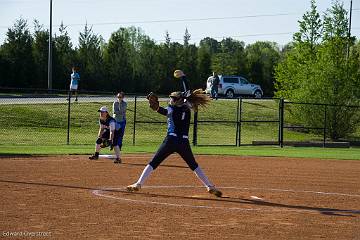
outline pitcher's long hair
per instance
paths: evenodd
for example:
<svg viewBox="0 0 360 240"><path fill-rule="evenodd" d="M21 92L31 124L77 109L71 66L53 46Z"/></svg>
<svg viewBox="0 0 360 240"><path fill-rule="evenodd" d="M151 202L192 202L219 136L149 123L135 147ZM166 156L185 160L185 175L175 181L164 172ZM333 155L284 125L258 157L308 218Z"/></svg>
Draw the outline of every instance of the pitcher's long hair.
<svg viewBox="0 0 360 240"><path fill-rule="evenodd" d="M211 100L209 96L200 88L193 91L192 92L190 95L191 96L186 97L186 101L188 102L191 109L195 112L197 112L200 106L201 107L206 107L209 103Z"/></svg>

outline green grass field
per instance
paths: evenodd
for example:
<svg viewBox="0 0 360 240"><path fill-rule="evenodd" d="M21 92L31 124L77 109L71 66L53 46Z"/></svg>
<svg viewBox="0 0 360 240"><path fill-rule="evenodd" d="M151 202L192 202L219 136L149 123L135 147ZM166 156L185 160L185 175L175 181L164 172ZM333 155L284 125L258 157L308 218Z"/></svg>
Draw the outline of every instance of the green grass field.
<svg viewBox="0 0 360 240"><path fill-rule="evenodd" d="M67 129L68 119L67 115L68 105L64 103L54 104L34 104L0 105L0 109L4 117L0 118L0 136L3 140L0 144L0 154L87 154L92 151L98 129L98 114L97 109L104 104L111 109L112 102L101 102L83 103L79 102L71 104L70 132L69 145L67 145ZM223 154L244 155L310 157L348 159L360 159L360 149L355 148L345 149L299 148L286 147L282 149L278 147L244 147L246 146L236 147L236 136L238 112L238 102L233 100L219 100L211 102L208 108L200 110L198 116L199 123L197 143L203 147L194 147L194 152L201 154ZM127 123L124 141L124 152L154 152L166 134L166 118L152 111L146 101L137 101L136 118L137 122L134 129L134 101L128 101ZM244 100L241 105L242 113L240 118L244 121L278 121L278 102L274 100ZM248 122L242 122L240 132L241 144L250 144L254 141L278 141L278 123ZM284 130L285 141L322 141L322 136L311 133L307 133ZM204 147L207 145L230 145L225 147ZM192 141L193 126L190 128L190 141ZM160 104L165 107L166 102Z"/></svg>
<svg viewBox="0 0 360 240"><path fill-rule="evenodd" d="M0 105L1 113L8 117L0 119L0 138L7 139L10 135L14 141L10 144L21 145L46 145L67 144L67 104L34 104L32 105ZM200 122L198 126L198 144L203 145L236 145L236 131L237 109L238 105L237 101L219 100L217 101L212 101L208 108L200 110L198 119L201 121L216 121L214 122ZM98 115L97 110L99 106L106 105L111 108L112 102L96 102L92 103L75 103L71 105L70 144L89 144L93 143L98 130ZM135 135L135 144L146 145L156 143L160 143L166 131L166 119L159 114L153 112L148 107L147 103L140 100L137 104L137 109ZM241 144L251 144L253 140L261 140L278 141L278 123L250 123L246 122L241 125ZM270 120L274 121L278 120L277 103L274 101L263 101L259 103L245 102L244 100L242 108L242 120L250 121L253 120ZM134 139L134 102L129 102L128 105L126 133L125 132L125 144L133 143ZM307 139L320 140L321 136L289 131L285 131L286 137L290 140L302 140ZM8 145L9 143L3 141L0 145ZM152 123L138 123L140 122L154 122ZM161 105L167 105L164 101Z"/></svg>
<svg viewBox="0 0 360 240"><path fill-rule="evenodd" d="M306 158L334 159L345 160L360 160L360 148L340 148L336 149L332 148L294 147L286 147L282 148L273 146L243 146L239 147L223 146L221 147L215 146L209 147L193 147L193 151L195 154L218 155L252 156L273 157L283 157ZM0 145L0 155L51 155L74 154L74 155L91 154L94 149L94 145L80 145L40 146L8 146ZM154 153L159 146L154 144L153 146L124 146L123 151L122 152L126 154L133 153ZM108 149L104 149L101 154L108 154L112 153Z"/></svg>

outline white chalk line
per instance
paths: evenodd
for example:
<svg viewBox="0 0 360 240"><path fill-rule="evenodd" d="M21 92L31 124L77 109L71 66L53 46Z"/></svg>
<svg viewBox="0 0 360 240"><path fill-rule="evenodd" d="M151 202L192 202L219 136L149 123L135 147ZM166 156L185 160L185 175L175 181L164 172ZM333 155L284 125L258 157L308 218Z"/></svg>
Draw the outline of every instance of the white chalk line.
<svg viewBox="0 0 360 240"><path fill-rule="evenodd" d="M282 189L266 188L246 187L219 187L222 189L230 189L249 190L253 190L272 191L285 192L304 193L308 193L324 195L334 195L343 196L356 197L360 197L360 195L356 194L339 193L333 192L312 191L306 190L302 190ZM178 185L180 186L160 185L162 186L144 186L141 188L204 188L200 186L191 186L183 185L185 186Z"/></svg>
<svg viewBox="0 0 360 240"><path fill-rule="evenodd" d="M287 189L275 189L269 188L271 189L261 188L250 188L242 187L244 188L228 187L221 187L224 188L231 188L249 190L254 190L271 191L285 192L302 193L318 194L323 195L334 195L341 196L356 197L360 197L360 195L354 194L341 193L327 192L318 191L300 190L302 191Z"/></svg>
<svg viewBox="0 0 360 240"><path fill-rule="evenodd" d="M230 211L236 210L237 211L251 211L274 212L304 212L308 213L329 212L354 213L360 214L360 210L340 210L329 208L330 209L325 208L323 210L319 207L317 211L316 207L313 209L277 209L276 210L274 206L273 209L253 208L227 207L199 205L180 204L163 202L143 200L139 200L131 199L124 197L119 197L105 194L104 192L106 191L121 190L125 191L125 187L108 187L95 190L92 190L92 193L97 196L106 198L136 203L147 204L151 204L167 206L176 207L184 207L206 209L214 209ZM336 193L332 192L332 193L317 191L300 190L280 189L253 188L245 187L219 187L219 189L231 189L254 190L273 191L284 192L307 193L313 194L328 195L333 195L353 197L360 197L360 195L354 194ZM146 188L150 189L154 188L205 188L200 186L186 186L188 185L180 186L163 186L143 186L142 189Z"/></svg>
<svg viewBox="0 0 360 240"><path fill-rule="evenodd" d="M114 199L118 200L122 200L130 202L140 203L147 204L152 204L169 206L178 207L189 207L194 208L213 209L218 209L233 210L252 211L261 210L259 209L254 209L236 208L232 208L226 207L228 208L222 207L211 206L199 205L177 204L171 203L157 202L153 201L139 200L130 199L121 197L117 197L100 193L103 190L93 190L92 193L97 196ZM110 189L113 190L117 190L115 189Z"/></svg>

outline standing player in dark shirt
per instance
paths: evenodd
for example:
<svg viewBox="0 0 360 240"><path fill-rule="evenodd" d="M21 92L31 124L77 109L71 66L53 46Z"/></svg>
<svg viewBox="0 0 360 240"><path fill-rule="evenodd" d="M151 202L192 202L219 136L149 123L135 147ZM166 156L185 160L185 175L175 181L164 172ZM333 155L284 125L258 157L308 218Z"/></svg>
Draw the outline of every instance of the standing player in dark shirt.
<svg viewBox="0 0 360 240"><path fill-rule="evenodd" d="M215 73L213 73L213 77L211 91L212 98L215 98L217 101L218 97L218 91L220 80L217 74Z"/></svg>
<svg viewBox="0 0 360 240"><path fill-rule="evenodd" d="M222 197L222 192L217 189L209 180L204 173L196 161L192 152L189 141L188 136L190 124L191 110L197 111L199 106L205 106L210 100L208 96L204 94L202 90L200 89L190 93L190 90L185 92L174 92L170 94L169 106L165 108L159 106L157 98L154 99L151 95L148 96L150 107L155 111L167 117L168 128L167 129L167 135L156 153L143 171L137 182L126 187L128 191L139 191L146 180L155 169L171 154L175 152L181 156L190 168L205 186L210 194L213 194L218 197Z"/></svg>

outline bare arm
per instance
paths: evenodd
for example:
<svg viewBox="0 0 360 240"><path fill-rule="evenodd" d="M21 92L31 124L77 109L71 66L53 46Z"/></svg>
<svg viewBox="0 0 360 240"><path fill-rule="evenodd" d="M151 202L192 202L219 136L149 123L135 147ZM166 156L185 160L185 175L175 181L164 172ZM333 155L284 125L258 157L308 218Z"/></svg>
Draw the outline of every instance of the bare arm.
<svg viewBox="0 0 360 240"><path fill-rule="evenodd" d="M109 126L110 130L110 134L109 139L111 141L113 141L114 137L115 127L115 122L113 121L109 123L111 124Z"/></svg>
<svg viewBox="0 0 360 240"><path fill-rule="evenodd" d="M100 138L103 132L103 129L100 125L98 133L98 138Z"/></svg>
<svg viewBox="0 0 360 240"><path fill-rule="evenodd" d="M113 104L113 113L118 114L120 113L120 106L119 102L115 101Z"/></svg>

